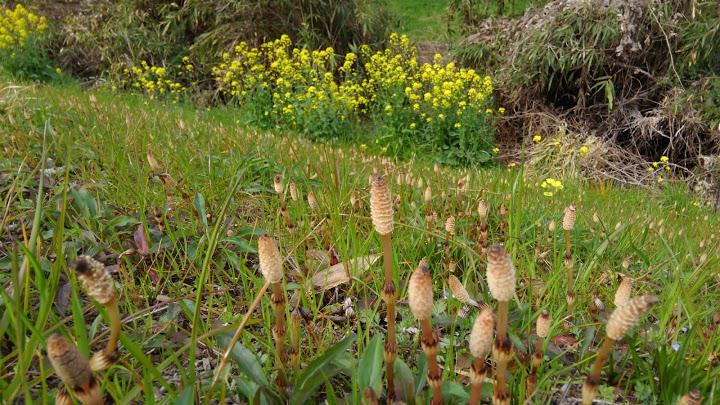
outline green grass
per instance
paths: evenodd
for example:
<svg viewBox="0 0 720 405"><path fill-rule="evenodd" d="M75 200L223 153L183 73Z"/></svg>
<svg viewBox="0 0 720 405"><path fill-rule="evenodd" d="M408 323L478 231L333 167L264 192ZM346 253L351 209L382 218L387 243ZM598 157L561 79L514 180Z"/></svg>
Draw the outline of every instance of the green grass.
<svg viewBox="0 0 720 405"><path fill-rule="evenodd" d="M720 349L720 336L710 328L720 300L717 241L720 217L694 204L681 183L654 190L623 188L565 180L564 189L552 198L543 197L539 182L519 169L496 168L479 171L434 170L432 161L390 162L350 148L311 143L296 136L259 132L240 126L237 110L221 108L206 110L151 101L139 96L65 86L16 86L0 84L0 198L0 284L16 283L24 265L29 269L14 298L2 294L4 324L0 324L0 390L3 402L46 403L55 396L59 382L44 359L46 338L54 331L69 335L86 355L103 345L108 333L101 312L80 290L69 265L77 254L91 254L117 266L115 277L124 322L119 362L98 377L105 394L116 403L192 403L192 399L277 398L269 296L252 315L218 384L210 391L214 368L231 335L264 281L257 268L256 235L266 232L278 239L281 250L297 266L285 266L288 316L296 302L304 310L300 373L290 373L292 401L359 402L366 383L381 388L382 355L375 337L384 333L384 316L379 297L383 280L380 260L366 269L350 268L352 280L326 292L309 287L306 280L321 268L307 251L325 251L331 245L341 261L380 253L380 242L368 217L368 175L387 170L395 196L394 267L399 288L398 378L425 399L430 396L421 371L427 366L416 338L407 328L418 326L407 308L406 280L421 258L428 256L433 274L435 295L434 325L439 326L444 388L448 401L461 402L467 393L468 352L467 339L476 311L464 320L456 315L462 304L444 296L448 271L444 266L442 221L452 214L459 219L450 254L458 263L457 274L475 298L495 305L486 289L484 267L474 236L477 200L484 199L490 204L490 241L505 244L515 263L518 284L516 300L510 303L510 330L520 365L538 314L545 308L553 315L552 336L574 337L579 342L565 351L554 338L546 345L548 357L539 373L537 404L559 396L563 384L571 386L567 396L576 397L602 337L604 314L589 311L595 296L611 309L619 272L635 278L634 294L657 294L661 301L615 350L602 378L601 393L612 400L616 392L632 403L671 403L691 388L699 388L710 404L718 400L720 370L710 357ZM578 222L572 236L576 273L576 314L567 319L561 233L548 243L547 223L560 221L564 207L572 202L578 205ZM302 197L313 191L320 205L313 225L307 203L288 200L289 213L298 227L291 233L285 228L271 184L277 172L296 183ZM509 390L518 402L524 397L526 367L514 367ZM150 151L179 186L166 189L147 161ZM433 188L431 207L441 220L427 231L423 195L426 183ZM509 208L507 234L499 232L499 205ZM456 182L469 174L469 192L459 194ZM354 317L345 317L343 301L351 297ZM148 252L137 253L135 239L148 241ZM359 209L351 210L351 194L359 198ZM629 256L629 270L620 265Z"/></svg>
<svg viewBox="0 0 720 405"><path fill-rule="evenodd" d="M447 36L447 7L450 2L449 0L388 0L388 9L393 12L398 16L399 24L399 32L407 35L417 41L424 42L443 42Z"/></svg>

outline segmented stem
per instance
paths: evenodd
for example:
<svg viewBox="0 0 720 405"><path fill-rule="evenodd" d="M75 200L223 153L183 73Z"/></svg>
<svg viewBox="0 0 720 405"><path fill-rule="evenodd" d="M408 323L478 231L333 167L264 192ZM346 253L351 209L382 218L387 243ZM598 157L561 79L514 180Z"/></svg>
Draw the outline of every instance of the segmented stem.
<svg viewBox="0 0 720 405"><path fill-rule="evenodd" d="M285 323L285 310L284 308L285 300L281 282L278 282L271 285L272 290L271 297L275 323L272 332L275 342L277 354L276 361L276 366L278 370L278 384L281 388L286 386L285 369L285 365L287 357L285 351L285 336L286 332Z"/></svg>
<svg viewBox="0 0 720 405"><path fill-rule="evenodd" d="M469 400L467 405L475 405L479 404L481 400L482 390L482 385L486 374L486 370L485 359L481 358L475 358L472 364L471 375L471 392Z"/></svg>
<svg viewBox="0 0 720 405"><path fill-rule="evenodd" d="M396 312L395 308L396 302L396 291L393 274L392 263L392 249L391 234L380 235L382 243L384 274L385 281L383 291L383 297L386 307L387 333L384 351L384 358L386 365L387 391L387 402L392 403L395 398L394 371L394 363L397 351L396 334Z"/></svg>
<svg viewBox="0 0 720 405"><path fill-rule="evenodd" d="M428 384L432 390L432 404L443 404L442 393L442 375L437 360L438 337L432 327L430 319L428 318L420 321L422 332L422 348L428 360L428 376L427 374Z"/></svg>
<svg viewBox="0 0 720 405"><path fill-rule="evenodd" d="M585 405L591 405L597 393L602 369L610 353L615 342L612 338L606 338L599 350L591 371L584 384L582 392L583 393L582 404Z"/></svg>
<svg viewBox="0 0 720 405"><path fill-rule="evenodd" d="M506 301L498 301L498 313L496 335L495 343L493 349L493 354L496 365L495 372L495 384L493 398L493 404L509 404L509 397L507 389L507 381L506 377L508 364L512 356L512 344L507 334L509 303Z"/></svg>

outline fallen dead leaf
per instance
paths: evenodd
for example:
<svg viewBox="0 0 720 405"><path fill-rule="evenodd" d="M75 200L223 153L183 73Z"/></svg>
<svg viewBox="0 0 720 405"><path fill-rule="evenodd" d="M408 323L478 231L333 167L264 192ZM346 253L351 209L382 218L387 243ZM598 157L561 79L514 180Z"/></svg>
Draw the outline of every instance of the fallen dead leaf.
<svg viewBox="0 0 720 405"><path fill-rule="evenodd" d="M315 274L310 280L315 287L321 289L328 289L336 287L349 281L351 276L351 273L355 271L362 271L366 270L371 266L379 259L380 255L368 255L349 260L345 262L339 263Z"/></svg>

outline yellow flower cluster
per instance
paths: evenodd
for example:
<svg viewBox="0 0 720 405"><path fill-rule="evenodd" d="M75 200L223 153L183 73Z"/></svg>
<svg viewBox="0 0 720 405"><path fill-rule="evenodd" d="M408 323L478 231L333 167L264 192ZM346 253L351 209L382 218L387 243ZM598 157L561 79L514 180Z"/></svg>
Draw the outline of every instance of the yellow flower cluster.
<svg viewBox="0 0 720 405"><path fill-rule="evenodd" d="M663 183L666 177L662 175L662 170L669 172L672 170L669 162L669 158L666 156L661 156L660 161L658 162L652 162L650 166L647 167L646 171L653 173L657 173L657 183Z"/></svg>
<svg viewBox="0 0 720 405"><path fill-rule="evenodd" d="M540 187L546 190L542 194L547 197L551 197L557 192L563 189L564 187L561 181L557 180L553 178L547 178L541 183Z"/></svg>
<svg viewBox="0 0 720 405"><path fill-rule="evenodd" d="M387 49L375 52L365 45L361 46L359 54L347 53L339 64L332 48L312 51L295 48L287 35L253 49L243 42L229 52L222 55L222 61L212 71L222 94L243 104L267 100L265 116L305 129L314 117L331 117L338 121L357 120L371 114L381 117L401 116L403 127L418 131L434 122L441 122L444 128L461 130L467 121L462 115L487 115L486 106L493 90L493 83L491 77L478 75L474 70L457 68L454 63L441 63L442 55L436 55L433 63L420 64L416 58L417 51L406 36L392 34Z"/></svg>
<svg viewBox="0 0 720 405"><path fill-rule="evenodd" d="M47 22L45 17L34 14L30 12L19 3L14 9L8 8L0 7L0 51L12 50L16 50L24 47L29 39L34 35L46 31L48 27Z"/></svg>
<svg viewBox="0 0 720 405"><path fill-rule="evenodd" d="M123 84L128 86L137 91L147 94L152 99L169 96L175 100L186 90L186 86L180 81L184 77L189 78L193 70L193 66L187 57L184 57L181 64L176 65L178 71L170 73L166 67L160 66L151 66L146 61L141 61L139 66L134 65L128 68L122 69L127 80Z"/></svg>

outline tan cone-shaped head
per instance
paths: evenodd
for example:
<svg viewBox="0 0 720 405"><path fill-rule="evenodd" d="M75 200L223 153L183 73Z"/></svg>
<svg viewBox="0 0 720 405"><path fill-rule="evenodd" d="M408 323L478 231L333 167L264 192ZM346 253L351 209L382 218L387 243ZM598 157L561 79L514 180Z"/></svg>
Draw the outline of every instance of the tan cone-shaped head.
<svg viewBox="0 0 720 405"><path fill-rule="evenodd" d="M553 220L552 219L548 225L548 229L550 233L553 233L555 229L555 221Z"/></svg>
<svg viewBox="0 0 720 405"><path fill-rule="evenodd" d="M469 347L472 355L477 358L485 358L492 348L495 321L492 309L486 306L481 310L474 323L469 338Z"/></svg>
<svg viewBox="0 0 720 405"><path fill-rule="evenodd" d="M94 299L100 304L105 305L114 299L115 293L111 274L106 270L104 265L91 257L83 255L77 258L74 266L86 294Z"/></svg>
<svg viewBox="0 0 720 405"><path fill-rule="evenodd" d="M451 274L448 280L448 284L451 290L454 297L461 302L465 304L475 306L480 306L477 302L471 298L469 294L461 282L456 276Z"/></svg>
<svg viewBox="0 0 720 405"><path fill-rule="evenodd" d="M385 235L390 234L393 230L393 213L392 200L387 185L386 181L384 176L374 176L372 182L370 200L372 221L376 231L381 235Z"/></svg>
<svg viewBox="0 0 720 405"><path fill-rule="evenodd" d="M278 174L274 176L273 186L276 193L280 195L283 194L284 190L283 177L281 174Z"/></svg>
<svg viewBox="0 0 720 405"><path fill-rule="evenodd" d="M637 297L632 299L622 307L616 308L609 318L606 329L608 338L615 340L621 340L628 330L634 326L642 315L653 305L658 302L658 297L646 295Z"/></svg>
<svg viewBox="0 0 720 405"><path fill-rule="evenodd" d="M318 209L318 205L316 197L314 193L315 192L310 191L307 195L307 199L308 205L311 211L317 211Z"/></svg>
<svg viewBox="0 0 720 405"><path fill-rule="evenodd" d="M488 286L493 297L498 301L510 301L514 295L515 287L515 271L510 257L503 247L499 245L493 245L488 249L487 278Z"/></svg>
<svg viewBox="0 0 720 405"><path fill-rule="evenodd" d="M455 235L455 232L456 220L454 216L450 216L450 217L446 219L445 225L445 229L448 234L451 235Z"/></svg>
<svg viewBox="0 0 720 405"><path fill-rule="evenodd" d="M283 274L283 260L280 254L276 243L274 239L267 236L260 236L258 243L258 253L260 265L260 270L267 281L272 284L280 282Z"/></svg>
<svg viewBox="0 0 720 405"><path fill-rule="evenodd" d="M539 317L537 318L536 325L536 333L539 338L544 338L548 336L550 327L551 320L549 312L547 310L543 310Z"/></svg>
<svg viewBox="0 0 720 405"><path fill-rule="evenodd" d="M617 308L624 306L630 300L632 287L632 279L629 277L623 277L621 282L616 291L614 298L614 303Z"/></svg>
<svg viewBox="0 0 720 405"><path fill-rule="evenodd" d="M291 197L292 200L296 202L298 201L298 194L297 187L295 183L291 181L289 184L289 189Z"/></svg>
<svg viewBox="0 0 720 405"><path fill-rule="evenodd" d="M564 213L563 221L562 225L564 230L568 231L572 231L574 227L576 220L576 209L574 205L569 205L571 206L566 207Z"/></svg>
<svg viewBox="0 0 720 405"><path fill-rule="evenodd" d="M428 265L427 259L423 258L416 269L412 274L409 282L408 291L408 300L411 311L418 320L430 319L432 312L433 300L432 283L431 276Z"/></svg>
<svg viewBox="0 0 720 405"><path fill-rule="evenodd" d="M432 191L430 185L428 185L425 190L424 195L424 200L426 204L431 202L432 196Z"/></svg>
<svg viewBox="0 0 720 405"><path fill-rule="evenodd" d="M63 336L56 333L48 338L47 349L49 359L58 376L69 388L88 386L93 382L94 376L89 366L89 362L80 352L75 345L71 343Z"/></svg>
<svg viewBox="0 0 720 405"><path fill-rule="evenodd" d="M677 404L680 405L701 405L703 397L698 390L694 389L684 395L680 399Z"/></svg>
<svg viewBox="0 0 720 405"><path fill-rule="evenodd" d="M489 208L488 207L487 203L483 200L482 200L478 203L478 207L477 210L480 220L485 220L487 217Z"/></svg>

